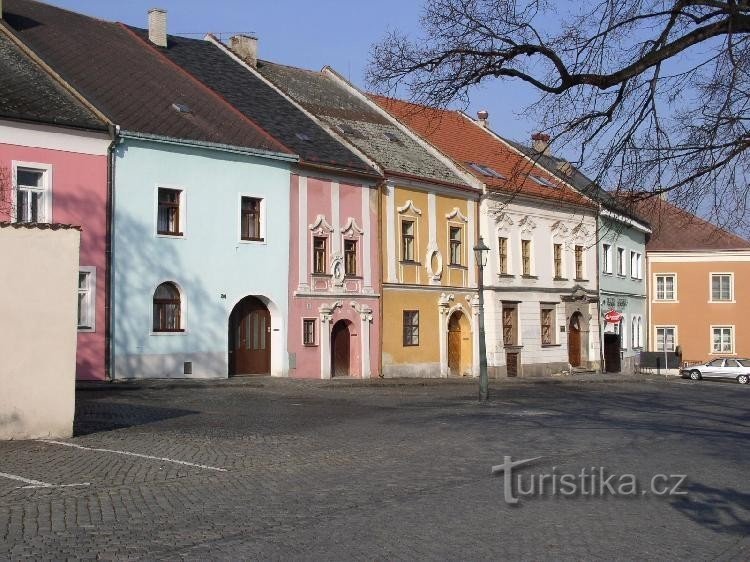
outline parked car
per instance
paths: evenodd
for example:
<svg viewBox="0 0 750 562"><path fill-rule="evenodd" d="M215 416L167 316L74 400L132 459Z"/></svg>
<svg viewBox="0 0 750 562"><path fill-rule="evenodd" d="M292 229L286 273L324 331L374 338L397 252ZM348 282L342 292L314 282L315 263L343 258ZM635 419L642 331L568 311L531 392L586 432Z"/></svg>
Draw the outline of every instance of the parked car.
<svg viewBox="0 0 750 562"><path fill-rule="evenodd" d="M732 379L741 384L748 384L750 381L750 359L734 358L716 358L704 364L693 365L682 368L680 373L683 378L688 377L693 380L698 381L704 379Z"/></svg>

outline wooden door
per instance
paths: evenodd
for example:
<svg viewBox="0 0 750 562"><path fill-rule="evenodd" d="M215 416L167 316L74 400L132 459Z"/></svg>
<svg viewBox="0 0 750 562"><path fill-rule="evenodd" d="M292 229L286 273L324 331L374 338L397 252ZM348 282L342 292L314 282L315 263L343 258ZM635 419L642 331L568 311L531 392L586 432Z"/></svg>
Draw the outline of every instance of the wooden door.
<svg viewBox="0 0 750 562"><path fill-rule="evenodd" d="M448 333L448 365L450 376L461 376L461 355L462 335L459 314L453 314L449 320Z"/></svg>
<svg viewBox="0 0 750 562"><path fill-rule="evenodd" d="M350 332L347 322L340 321L334 325L332 332L331 341L331 351L332 365L331 372L333 377L345 377L350 375Z"/></svg>
<svg viewBox="0 0 750 562"><path fill-rule="evenodd" d="M271 350L270 341L271 328L270 313L263 303L253 297L247 297L238 303L230 316L229 327L229 337L230 375L253 374L270 374L270 354Z"/></svg>
<svg viewBox="0 0 750 562"><path fill-rule="evenodd" d="M581 367L581 346L580 323L580 313L574 313L571 318L569 326L568 340L569 362L573 367Z"/></svg>
<svg viewBox="0 0 750 562"><path fill-rule="evenodd" d="M612 373L620 372L621 368L620 353L620 335L607 333L608 334L604 334L604 348L605 370Z"/></svg>
<svg viewBox="0 0 750 562"><path fill-rule="evenodd" d="M518 358L519 354L516 352L506 352L506 371L508 377L517 377L518 373Z"/></svg>

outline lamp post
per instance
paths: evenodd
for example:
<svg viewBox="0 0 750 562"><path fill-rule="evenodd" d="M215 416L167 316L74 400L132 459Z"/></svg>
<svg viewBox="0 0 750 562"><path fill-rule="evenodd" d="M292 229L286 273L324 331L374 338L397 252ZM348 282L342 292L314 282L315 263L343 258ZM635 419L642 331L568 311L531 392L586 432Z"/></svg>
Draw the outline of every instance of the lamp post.
<svg viewBox="0 0 750 562"><path fill-rule="evenodd" d="M479 313L479 317L478 321L479 325L479 363L480 367L479 374L479 398L480 402L486 402L488 399L488 373L486 349L485 337L484 316L483 275L483 270L486 265L487 255L490 249L484 242L481 235L473 249L475 255L475 259L479 272L478 279Z"/></svg>

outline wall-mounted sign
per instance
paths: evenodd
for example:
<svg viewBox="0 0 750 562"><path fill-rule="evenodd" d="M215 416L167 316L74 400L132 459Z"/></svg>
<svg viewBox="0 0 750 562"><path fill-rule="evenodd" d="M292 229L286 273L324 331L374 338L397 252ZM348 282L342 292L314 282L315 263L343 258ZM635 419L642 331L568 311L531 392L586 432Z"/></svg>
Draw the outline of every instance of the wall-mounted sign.
<svg viewBox="0 0 750 562"><path fill-rule="evenodd" d="M604 318L607 323L611 323L616 324L622 320L623 316L621 313L613 309L605 313Z"/></svg>

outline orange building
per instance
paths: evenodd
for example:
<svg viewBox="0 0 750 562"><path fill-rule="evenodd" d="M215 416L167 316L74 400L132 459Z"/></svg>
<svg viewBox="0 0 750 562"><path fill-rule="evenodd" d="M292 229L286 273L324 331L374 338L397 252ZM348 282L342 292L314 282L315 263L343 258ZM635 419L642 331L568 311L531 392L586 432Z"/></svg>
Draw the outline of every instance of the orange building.
<svg viewBox="0 0 750 562"><path fill-rule="evenodd" d="M639 213L649 220L654 234L646 246L649 302L648 312L649 322L648 349L652 351L674 351L678 345L684 361L702 361L718 356L750 356L750 242L663 201L650 200L639 206Z"/></svg>

